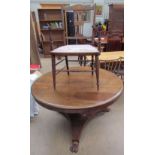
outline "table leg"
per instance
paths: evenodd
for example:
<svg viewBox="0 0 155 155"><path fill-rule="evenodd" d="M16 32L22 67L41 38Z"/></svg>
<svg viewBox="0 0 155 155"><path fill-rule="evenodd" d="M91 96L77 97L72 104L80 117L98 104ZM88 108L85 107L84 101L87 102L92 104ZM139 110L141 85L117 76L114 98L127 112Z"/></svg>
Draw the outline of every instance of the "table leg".
<svg viewBox="0 0 155 155"><path fill-rule="evenodd" d="M87 120L87 118L85 118L78 114L71 114L73 115L69 115L70 120L71 124L72 134L72 144L70 148L70 151L73 152L77 153L78 151L79 141L82 130L84 125Z"/></svg>
<svg viewBox="0 0 155 155"><path fill-rule="evenodd" d="M82 56L84 57L84 66L86 66L86 56Z"/></svg>
<svg viewBox="0 0 155 155"><path fill-rule="evenodd" d="M68 77L69 75L69 69L68 58L69 57L65 56L66 65L68 72L67 70Z"/></svg>
<svg viewBox="0 0 155 155"><path fill-rule="evenodd" d="M60 113L64 116L69 120L71 124L72 134L72 143L70 147L70 151L76 153L78 152L78 149L80 140L80 136L83 128L86 123L87 122L97 115L98 114L104 112L109 112L109 110L106 106L106 108L94 110L92 111L88 111L82 114L72 114Z"/></svg>
<svg viewBox="0 0 155 155"><path fill-rule="evenodd" d="M96 74L97 86L97 90L99 90L99 56L97 55L95 55L95 59L96 67Z"/></svg>
<svg viewBox="0 0 155 155"><path fill-rule="evenodd" d="M78 56L78 60L81 67L82 65L82 56Z"/></svg>
<svg viewBox="0 0 155 155"><path fill-rule="evenodd" d="M56 88L56 68L55 59L55 55L52 55L52 71L53 81L54 91Z"/></svg>
<svg viewBox="0 0 155 155"><path fill-rule="evenodd" d="M92 70L92 76L94 72L94 55L91 56L92 58L91 66Z"/></svg>

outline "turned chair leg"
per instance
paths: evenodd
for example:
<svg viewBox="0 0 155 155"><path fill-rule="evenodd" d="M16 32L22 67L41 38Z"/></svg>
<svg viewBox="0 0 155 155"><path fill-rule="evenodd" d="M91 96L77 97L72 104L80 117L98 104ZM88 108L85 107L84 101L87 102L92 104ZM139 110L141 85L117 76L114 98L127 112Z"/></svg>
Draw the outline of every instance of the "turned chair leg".
<svg viewBox="0 0 155 155"><path fill-rule="evenodd" d="M84 56L84 66L86 66L86 56Z"/></svg>
<svg viewBox="0 0 155 155"><path fill-rule="evenodd" d="M82 65L82 56L78 56L78 60L81 67Z"/></svg>
<svg viewBox="0 0 155 155"><path fill-rule="evenodd" d="M55 59L55 55L52 55L52 71L53 81L54 91L56 88L56 68Z"/></svg>
<svg viewBox="0 0 155 155"><path fill-rule="evenodd" d="M92 55L91 67L92 69L92 76L94 73L94 55Z"/></svg>
<svg viewBox="0 0 155 155"><path fill-rule="evenodd" d="M68 58L69 57L65 56L65 60L67 69L67 73L69 77L69 69Z"/></svg>
<svg viewBox="0 0 155 155"><path fill-rule="evenodd" d="M97 90L99 90L99 57L100 56L96 55L95 56L96 70L95 68L96 72L96 74L97 86Z"/></svg>

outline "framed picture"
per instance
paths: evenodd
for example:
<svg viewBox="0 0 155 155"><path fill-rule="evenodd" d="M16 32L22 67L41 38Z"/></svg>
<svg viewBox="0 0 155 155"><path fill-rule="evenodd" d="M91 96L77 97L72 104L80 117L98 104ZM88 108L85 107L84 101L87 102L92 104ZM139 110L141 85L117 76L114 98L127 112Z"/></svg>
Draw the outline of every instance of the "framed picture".
<svg viewBox="0 0 155 155"><path fill-rule="evenodd" d="M102 14L102 7L104 6L100 5L96 5L96 15L101 16Z"/></svg>

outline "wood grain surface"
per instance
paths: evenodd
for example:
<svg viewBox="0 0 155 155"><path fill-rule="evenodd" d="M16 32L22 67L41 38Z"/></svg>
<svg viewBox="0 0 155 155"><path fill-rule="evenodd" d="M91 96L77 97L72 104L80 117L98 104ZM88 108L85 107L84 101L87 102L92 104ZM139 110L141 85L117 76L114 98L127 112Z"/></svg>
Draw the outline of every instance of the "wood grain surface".
<svg viewBox="0 0 155 155"><path fill-rule="evenodd" d="M125 58L124 57L124 51L115 51L113 52L101 52L100 56L99 57L99 61L106 61L104 60L108 61L106 60L112 60L117 59L121 57ZM91 60L91 56L87 56L87 60Z"/></svg>
<svg viewBox="0 0 155 155"><path fill-rule="evenodd" d="M62 72L58 75L57 76L57 89L55 92L52 85L52 73L50 72L42 76L37 80L36 80L32 86L32 94L34 97L38 102L40 104L46 108L64 112L64 110L70 110L87 109L96 107L108 104L114 101L118 98L121 93L123 89L123 84L121 80L117 76L110 72L100 69L100 82L99 80L100 88L98 92L96 89L96 78L94 74L92 77L91 73L71 73L68 77L67 73ZM87 67L83 67L84 69ZM81 66L80 69L81 71Z"/></svg>

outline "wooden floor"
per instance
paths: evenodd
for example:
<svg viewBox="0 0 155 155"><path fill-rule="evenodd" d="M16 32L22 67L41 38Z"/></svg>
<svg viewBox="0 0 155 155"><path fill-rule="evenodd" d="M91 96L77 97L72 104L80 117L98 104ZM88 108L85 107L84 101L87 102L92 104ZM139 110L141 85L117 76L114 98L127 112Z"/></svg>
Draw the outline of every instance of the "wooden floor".
<svg viewBox="0 0 155 155"><path fill-rule="evenodd" d="M98 116L89 122L85 127L82 133L80 142L79 151L76 155L124 155L124 145L123 138L124 140L123 134L124 128L123 120L124 120L123 116L124 111L123 109L124 95L122 94L118 101L110 107L111 111L102 115ZM69 151L69 147L71 143L70 126L69 122L61 115L53 111L50 111L44 108L40 107L39 115L35 117L35 118L31 120L30 132L31 136L31 155L70 155L74 154ZM42 73L45 73L51 70L51 60L48 58L42 58L41 60L43 68L41 70ZM78 65L76 64L70 64L73 65Z"/></svg>

